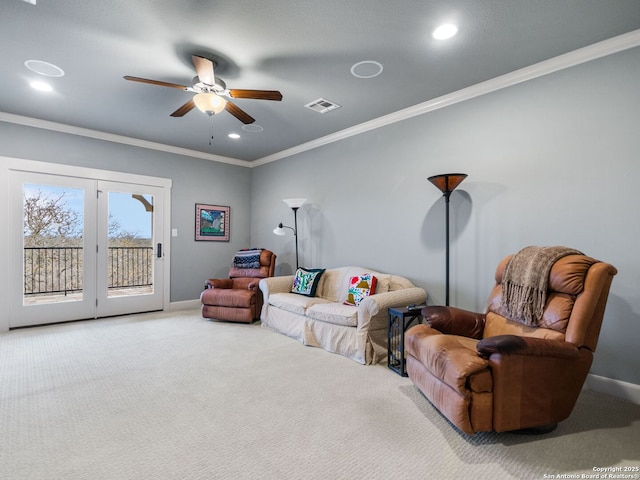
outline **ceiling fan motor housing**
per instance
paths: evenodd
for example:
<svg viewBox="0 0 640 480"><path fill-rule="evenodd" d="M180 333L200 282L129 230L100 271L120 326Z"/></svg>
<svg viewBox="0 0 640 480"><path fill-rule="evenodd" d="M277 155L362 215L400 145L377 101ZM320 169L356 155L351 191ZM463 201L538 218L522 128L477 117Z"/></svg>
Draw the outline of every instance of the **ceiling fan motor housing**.
<svg viewBox="0 0 640 480"><path fill-rule="evenodd" d="M226 86L226 83L221 79L215 76L215 82L212 86L201 81L197 75L193 79L193 91L200 93L216 93L220 95L224 95L229 96L229 91Z"/></svg>

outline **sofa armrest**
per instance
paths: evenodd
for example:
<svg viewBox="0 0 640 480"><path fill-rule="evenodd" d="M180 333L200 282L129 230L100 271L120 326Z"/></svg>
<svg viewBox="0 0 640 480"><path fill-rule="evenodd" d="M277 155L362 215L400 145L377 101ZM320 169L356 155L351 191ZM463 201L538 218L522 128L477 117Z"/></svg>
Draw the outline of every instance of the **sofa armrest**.
<svg viewBox="0 0 640 480"><path fill-rule="evenodd" d="M365 329L372 328L370 325L372 317L380 319L373 328L387 328L388 316L388 308L396 306L405 306L413 304L417 305L426 301L426 292L422 288L416 287L411 287L372 295L364 298L358 307L358 329Z"/></svg>
<svg viewBox="0 0 640 480"><path fill-rule="evenodd" d="M232 288L233 284L233 280L229 278L224 279L208 279L205 285L205 289L218 288L224 289L228 289Z"/></svg>
<svg viewBox="0 0 640 480"><path fill-rule="evenodd" d="M294 275L288 275L290 276L270 277L264 278L259 280L259 287L263 294L265 301L266 302L270 294L281 293L287 293L291 291L291 287L293 283Z"/></svg>
<svg viewBox="0 0 640 480"><path fill-rule="evenodd" d="M485 323L485 315L453 307L441 306L426 306L421 312L426 322L434 329L442 333L462 336L477 339L481 339Z"/></svg>
<svg viewBox="0 0 640 480"><path fill-rule="evenodd" d="M580 351L576 346L570 343L562 341L513 335L499 335L481 340L476 347L479 355L484 358L488 358L493 354L520 355L572 359L576 359L580 357Z"/></svg>

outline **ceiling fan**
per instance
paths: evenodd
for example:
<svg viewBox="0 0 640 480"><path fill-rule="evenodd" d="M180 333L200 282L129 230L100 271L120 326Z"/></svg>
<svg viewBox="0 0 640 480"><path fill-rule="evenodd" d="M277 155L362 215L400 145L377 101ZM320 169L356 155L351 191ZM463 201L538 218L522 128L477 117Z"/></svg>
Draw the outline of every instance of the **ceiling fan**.
<svg viewBox="0 0 640 480"><path fill-rule="evenodd" d="M182 117L196 107L203 112L209 115L213 115L225 110L245 124L254 123L255 119L226 98L242 98L281 101L282 95L279 91L263 90L227 89L225 82L214 75L214 62L201 56L191 55L197 74L193 86L187 86L166 82L130 76L122 77L126 80L179 89L195 93L194 97L171 114L172 117Z"/></svg>

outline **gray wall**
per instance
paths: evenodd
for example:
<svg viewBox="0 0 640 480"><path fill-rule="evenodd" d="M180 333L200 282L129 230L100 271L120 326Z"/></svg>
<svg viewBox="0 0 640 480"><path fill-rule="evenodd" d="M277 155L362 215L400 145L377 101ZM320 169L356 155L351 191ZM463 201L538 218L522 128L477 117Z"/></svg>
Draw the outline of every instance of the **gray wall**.
<svg viewBox="0 0 640 480"><path fill-rule="evenodd" d="M238 249L250 246L250 200L251 172L249 168L197 159L163 152L30 127L0 122L0 155L31 160L50 162L159 177L172 178L171 211L171 228L178 229L178 236L171 238L171 302L197 299L207 278L222 276L227 277L232 256ZM194 241L195 221L195 203L201 203L231 206L230 242L198 242Z"/></svg>
<svg viewBox="0 0 640 480"><path fill-rule="evenodd" d="M289 273L295 264L292 234L279 238L270 232L280 220L292 226L293 214L280 199L301 196L311 200L299 213L299 235L302 266L329 267L351 264L404 275L428 291L430 304L444 304L444 202L440 193L426 178L438 173L461 172L470 175L451 196L451 305L478 310L484 309L496 266L503 257L528 245L566 245L613 264L620 270L614 281L592 373L640 385L640 295L640 258L636 246L639 237L640 123L640 48L636 48L525 83L253 169L251 243L271 248L279 255L279 273Z"/></svg>

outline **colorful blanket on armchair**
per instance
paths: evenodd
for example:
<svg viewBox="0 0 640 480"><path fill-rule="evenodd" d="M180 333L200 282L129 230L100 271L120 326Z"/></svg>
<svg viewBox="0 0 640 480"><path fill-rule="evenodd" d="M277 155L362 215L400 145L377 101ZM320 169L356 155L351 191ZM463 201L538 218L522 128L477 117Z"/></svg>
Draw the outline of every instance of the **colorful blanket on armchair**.
<svg viewBox="0 0 640 480"><path fill-rule="evenodd" d="M234 257L233 262L233 267L244 269L255 269L260 268L260 258L263 248L253 248L251 249L245 249L238 251Z"/></svg>
<svg viewBox="0 0 640 480"><path fill-rule="evenodd" d="M574 254L583 255L579 251L565 247L541 247L531 246L524 248L512 257L506 266L502 281L502 292L501 305L512 319L531 326L537 326L542 318L547 294L550 271L555 262L565 256Z"/></svg>

